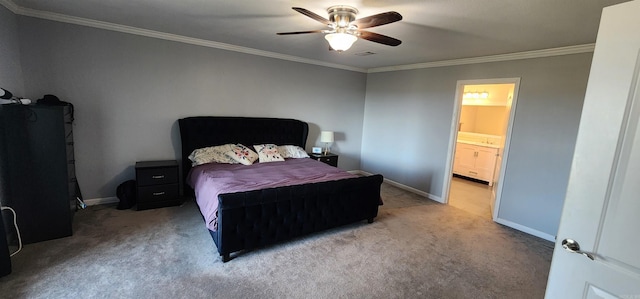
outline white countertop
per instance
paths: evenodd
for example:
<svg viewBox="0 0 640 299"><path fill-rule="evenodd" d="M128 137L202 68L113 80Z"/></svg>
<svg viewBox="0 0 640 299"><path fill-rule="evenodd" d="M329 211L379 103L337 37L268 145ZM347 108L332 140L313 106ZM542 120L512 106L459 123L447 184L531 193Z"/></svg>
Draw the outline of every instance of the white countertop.
<svg viewBox="0 0 640 299"><path fill-rule="evenodd" d="M461 143L470 144L474 145L487 147L492 148L499 148L501 147L497 144L492 144L480 142L471 141L463 140L457 140L457 142Z"/></svg>

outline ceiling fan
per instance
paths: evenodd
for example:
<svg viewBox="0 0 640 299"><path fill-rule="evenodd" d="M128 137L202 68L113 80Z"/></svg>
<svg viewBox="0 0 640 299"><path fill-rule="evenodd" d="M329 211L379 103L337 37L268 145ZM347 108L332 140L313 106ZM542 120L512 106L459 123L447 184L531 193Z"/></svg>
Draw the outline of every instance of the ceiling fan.
<svg viewBox="0 0 640 299"><path fill-rule="evenodd" d="M348 50L357 39L360 38L386 45L393 46L397 46L401 44L400 40L387 36L368 31L362 29L384 25L402 20L402 16L398 13L393 11L377 14L355 20L358 13L356 8L349 6L340 5L329 7L327 11L329 19L323 17L306 9L297 7L292 7L292 9L315 20L328 26L330 29L322 30L318 30L276 33L279 35L287 35L317 33L326 33L325 38L329 43L332 49L340 52Z"/></svg>

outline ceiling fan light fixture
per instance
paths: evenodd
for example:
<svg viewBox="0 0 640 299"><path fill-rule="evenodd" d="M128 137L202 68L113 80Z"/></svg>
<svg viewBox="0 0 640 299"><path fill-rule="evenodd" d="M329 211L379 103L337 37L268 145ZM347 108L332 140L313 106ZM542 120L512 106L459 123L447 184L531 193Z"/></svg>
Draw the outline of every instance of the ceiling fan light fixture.
<svg viewBox="0 0 640 299"><path fill-rule="evenodd" d="M349 49L357 39L357 37L351 34L345 33L330 33L325 35L325 38L329 43L332 49L339 52L345 51Z"/></svg>
<svg viewBox="0 0 640 299"><path fill-rule="evenodd" d="M328 7L327 12L329 15L329 20L339 28L343 28L348 27L348 25L356 19L356 15L358 14L358 10L354 7L341 5L336 6Z"/></svg>
<svg viewBox="0 0 640 299"><path fill-rule="evenodd" d="M329 29L321 30L314 30L287 32L280 32L276 35L291 35L315 33L325 33L325 38L329 43L331 49L340 52L348 50L356 40L361 39L389 46L397 46L402 43L400 40L380 34L368 31L362 30L363 29L375 27L392 23L402 20L402 16L398 13L394 11L385 12L357 19L358 10L350 6L338 5L327 8L328 19L304 8L298 7L292 7L293 10L325 25Z"/></svg>

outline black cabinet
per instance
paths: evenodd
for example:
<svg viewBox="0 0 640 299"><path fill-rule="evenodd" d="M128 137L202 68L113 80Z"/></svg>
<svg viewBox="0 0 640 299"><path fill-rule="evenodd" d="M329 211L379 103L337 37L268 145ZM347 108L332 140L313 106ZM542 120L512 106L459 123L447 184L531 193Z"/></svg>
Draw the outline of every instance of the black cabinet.
<svg viewBox="0 0 640 299"><path fill-rule="evenodd" d="M310 153L309 155L312 159L317 160L332 166L337 167L338 161L338 155L332 153L322 154Z"/></svg>
<svg viewBox="0 0 640 299"><path fill-rule="evenodd" d="M141 210L179 205L183 202L179 193L179 169L177 161L173 160L167 160L165 161L148 161L136 162L137 204L137 209Z"/></svg>
<svg viewBox="0 0 640 299"><path fill-rule="evenodd" d="M11 264L10 255L7 242L4 226L4 222L3 217L1 212L0 215L0 277L5 276L11 273Z"/></svg>
<svg viewBox="0 0 640 299"><path fill-rule="evenodd" d="M13 207L17 215L17 222L23 243L31 243L69 236L72 234L72 221L76 206L76 197L79 196L75 174L75 163L73 149L72 118L72 110L70 106L18 105L2 105L0 111L2 142L0 154L2 173L2 205Z"/></svg>

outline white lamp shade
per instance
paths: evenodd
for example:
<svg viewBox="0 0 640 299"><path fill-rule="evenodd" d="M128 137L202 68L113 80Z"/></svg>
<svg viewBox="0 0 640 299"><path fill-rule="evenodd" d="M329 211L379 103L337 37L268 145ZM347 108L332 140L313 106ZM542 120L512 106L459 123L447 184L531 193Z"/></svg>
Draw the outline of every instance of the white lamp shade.
<svg viewBox="0 0 640 299"><path fill-rule="evenodd" d="M345 33L331 33L325 35L325 38L333 49L340 52L348 50L353 44L357 39L357 37L353 35Z"/></svg>
<svg viewBox="0 0 640 299"><path fill-rule="evenodd" d="M334 132L332 131L322 131L321 133L320 140L321 142L328 143L334 142Z"/></svg>

